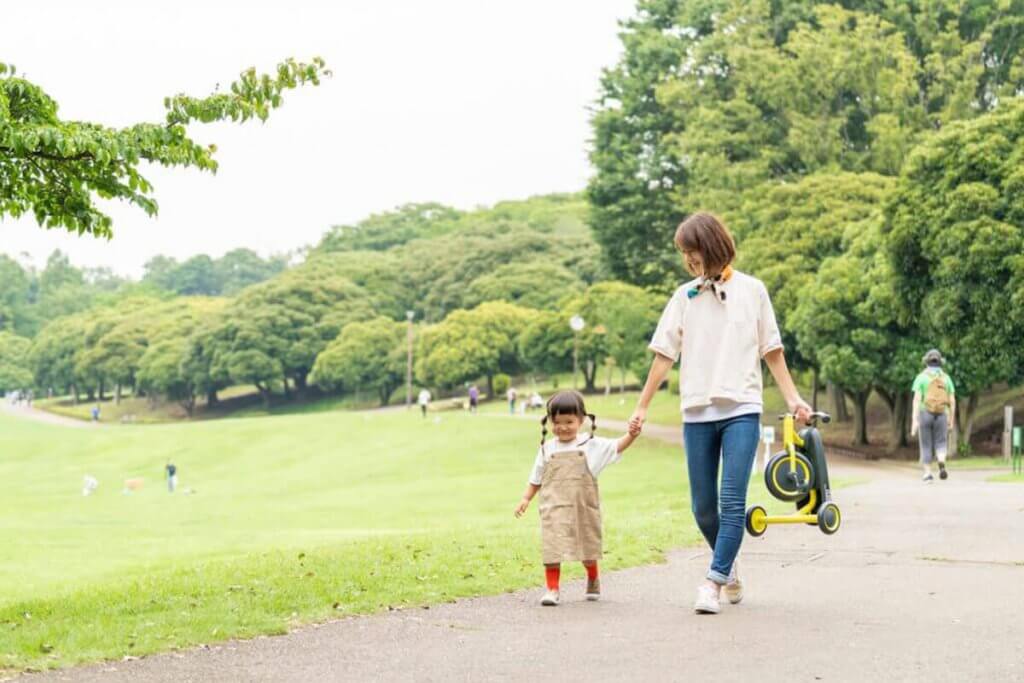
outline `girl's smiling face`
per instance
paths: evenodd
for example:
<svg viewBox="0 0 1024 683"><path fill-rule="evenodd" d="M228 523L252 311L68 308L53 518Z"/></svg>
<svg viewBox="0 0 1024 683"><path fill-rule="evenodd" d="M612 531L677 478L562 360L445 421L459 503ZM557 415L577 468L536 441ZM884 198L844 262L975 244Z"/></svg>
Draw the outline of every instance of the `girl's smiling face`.
<svg viewBox="0 0 1024 683"><path fill-rule="evenodd" d="M578 416L574 414L558 414L553 417L552 422L552 431L559 440L563 442L569 442L575 440L582 425L582 419Z"/></svg>

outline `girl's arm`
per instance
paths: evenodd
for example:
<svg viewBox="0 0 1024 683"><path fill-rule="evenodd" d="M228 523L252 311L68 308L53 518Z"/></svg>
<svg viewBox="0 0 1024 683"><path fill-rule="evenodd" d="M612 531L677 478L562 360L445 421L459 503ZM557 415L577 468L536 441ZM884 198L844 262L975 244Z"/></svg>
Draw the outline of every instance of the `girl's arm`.
<svg viewBox="0 0 1024 683"><path fill-rule="evenodd" d="M764 358L770 370L786 401L789 411L795 416L797 420L807 422L812 412L812 408L801 398L789 371L782 348L777 348L765 354Z"/></svg>
<svg viewBox="0 0 1024 683"><path fill-rule="evenodd" d="M522 516L527 509L530 503L540 488L540 486L530 483L528 483L521 500L515 509L514 513L517 518Z"/></svg>
<svg viewBox="0 0 1024 683"><path fill-rule="evenodd" d="M630 427L630 431L619 439L617 443L617 452L621 454L636 440L639 435L639 430L634 431L632 427Z"/></svg>
<svg viewBox="0 0 1024 683"><path fill-rule="evenodd" d="M674 360L659 353L655 353L647 378L636 408L629 422L631 435L634 431L638 434L646 418L648 407L655 394L674 364ZM620 452L631 443L632 439L623 446L620 439Z"/></svg>

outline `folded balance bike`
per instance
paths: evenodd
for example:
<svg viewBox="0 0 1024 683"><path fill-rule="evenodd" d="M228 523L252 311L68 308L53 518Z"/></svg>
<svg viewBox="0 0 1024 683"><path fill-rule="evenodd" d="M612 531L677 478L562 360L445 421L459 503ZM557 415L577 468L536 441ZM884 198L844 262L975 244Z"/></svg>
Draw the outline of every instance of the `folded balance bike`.
<svg viewBox="0 0 1024 683"><path fill-rule="evenodd" d="M796 503L796 512L785 515L769 515L763 506L755 505L747 508L745 525L748 533L755 537L763 535L771 524L816 524L824 534L833 534L840 528L841 514L838 506L832 502L825 453L821 435L816 426L818 419L827 424L832 418L826 413L816 412L811 414L810 424L798 433L795 426L795 415L787 414L782 416L784 450L774 455L769 461L764 473L766 487L773 496L782 501Z"/></svg>

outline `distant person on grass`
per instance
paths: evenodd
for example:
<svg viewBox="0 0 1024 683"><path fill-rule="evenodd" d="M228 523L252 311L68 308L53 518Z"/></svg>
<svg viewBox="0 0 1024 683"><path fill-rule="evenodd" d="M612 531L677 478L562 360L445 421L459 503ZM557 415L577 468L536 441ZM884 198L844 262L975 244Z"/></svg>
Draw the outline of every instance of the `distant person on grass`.
<svg viewBox="0 0 1024 683"><path fill-rule="evenodd" d="M513 387L509 387L507 394L507 398L509 405L510 414L514 415L517 399L517 390Z"/></svg>
<svg viewBox="0 0 1024 683"><path fill-rule="evenodd" d="M471 413L476 413L478 405L479 399L479 391L475 384L474 384L469 387L468 393L470 408Z"/></svg>
<svg viewBox="0 0 1024 683"><path fill-rule="evenodd" d="M545 569L547 591L540 604L555 607L560 601L560 563L568 561L582 561L587 573L586 600L595 602L601 596L597 562L602 558L602 527L597 478L604 468L616 462L639 434L639 429L633 429L618 439L595 437L596 417L586 412L583 396L575 391L561 391L548 400L546 416L542 419L542 440L524 494L514 511L515 517L522 517L536 493L540 493L539 509L541 522L542 559ZM586 418L591 422L591 434L581 439L579 432ZM546 440L549 423L555 439Z"/></svg>
<svg viewBox="0 0 1024 683"><path fill-rule="evenodd" d="M95 404L91 411L92 422L98 422L100 418L100 408L99 404Z"/></svg>
<svg viewBox="0 0 1024 683"><path fill-rule="evenodd" d="M176 488L177 480L177 468L172 462L168 462L165 468L168 488L169 493L174 493Z"/></svg>
<svg viewBox="0 0 1024 683"><path fill-rule="evenodd" d="M432 397L428 389L423 388L419 393L417 402L421 409L422 417L426 419L428 410Z"/></svg>
<svg viewBox="0 0 1024 683"><path fill-rule="evenodd" d="M648 405L676 360L680 360L680 395L692 513L713 553L705 581L698 587L695 612L712 615L720 612L720 594L723 588L730 603L740 603L744 592L735 563L744 535L746 496L760 436L761 414L763 410L762 359L768 366L792 414L806 422L812 410L798 392L786 364L781 337L767 289L762 282L731 267L736 255L734 239L724 225L710 213L695 213L677 226L674 241L694 279L678 288L666 306L648 348L656 353L640 398L630 422L630 428L640 430L647 416Z"/></svg>
<svg viewBox="0 0 1024 683"><path fill-rule="evenodd" d="M922 481L929 483L933 481L931 462L938 460L939 475L942 480L947 479L948 475L945 465L948 451L948 436L954 426L956 413L955 388L952 379L942 370L945 360L937 349L928 350L922 360L926 368L916 377L912 386L913 398L911 436L919 434L920 459L923 469Z"/></svg>

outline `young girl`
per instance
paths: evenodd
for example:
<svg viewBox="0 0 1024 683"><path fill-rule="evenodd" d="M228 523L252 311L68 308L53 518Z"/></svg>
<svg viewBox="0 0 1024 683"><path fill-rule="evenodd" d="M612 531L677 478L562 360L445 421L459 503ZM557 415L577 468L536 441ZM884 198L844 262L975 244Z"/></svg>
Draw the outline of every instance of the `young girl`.
<svg viewBox="0 0 1024 683"><path fill-rule="evenodd" d="M588 576L586 600L597 601L600 595L597 561L602 557L602 532L599 494L596 479L605 467L618 461L622 452L631 445L639 433L639 428L631 428L630 432L618 439L595 437L596 417L586 412L582 395L575 391L560 391L548 400L546 415L542 420L542 441L526 490L515 510L516 518L524 514L533 498L539 490L542 544L542 560L545 565L547 592L540 603L545 606L557 606L560 599L559 588L560 566L563 561L582 561ZM581 439L579 432L586 417L591 421L591 433ZM556 438L545 441L549 423Z"/></svg>

